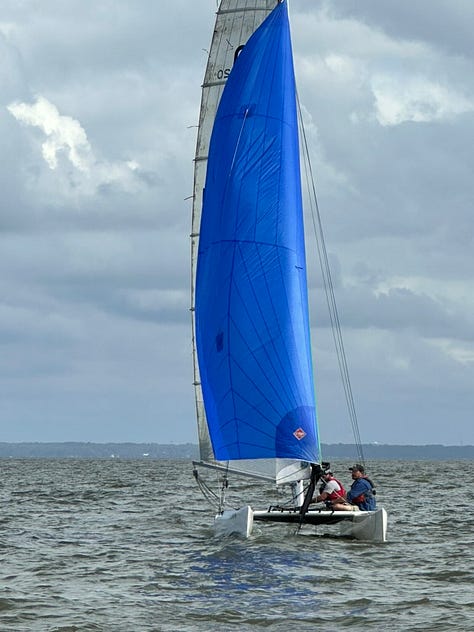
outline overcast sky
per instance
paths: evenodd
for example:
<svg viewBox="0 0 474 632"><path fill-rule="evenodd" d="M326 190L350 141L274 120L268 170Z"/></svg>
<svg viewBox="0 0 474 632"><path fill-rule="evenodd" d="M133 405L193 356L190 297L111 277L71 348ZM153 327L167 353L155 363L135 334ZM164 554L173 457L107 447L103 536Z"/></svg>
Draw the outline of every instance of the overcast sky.
<svg viewBox="0 0 474 632"><path fill-rule="evenodd" d="M201 86L214 20L216 0L67 0L3 0L0 18L0 211L0 441L71 441L197 442L194 411L189 302L191 202L194 150ZM474 2L470 0L292 0L291 10L296 71L305 119L362 439L366 442L474 444L474 256L473 239L474 43ZM318 276L312 276L310 299L314 318L312 333L321 439L327 443L352 440ZM314 247L308 245L308 263L317 275Z"/></svg>

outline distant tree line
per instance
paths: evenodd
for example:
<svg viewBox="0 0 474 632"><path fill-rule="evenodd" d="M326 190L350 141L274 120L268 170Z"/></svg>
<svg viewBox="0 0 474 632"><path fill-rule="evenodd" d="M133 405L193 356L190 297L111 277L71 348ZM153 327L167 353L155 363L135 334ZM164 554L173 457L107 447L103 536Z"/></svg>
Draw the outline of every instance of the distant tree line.
<svg viewBox="0 0 474 632"><path fill-rule="evenodd" d="M190 443L180 444L132 443L53 442L49 443L37 442L10 443L2 442L0 446L0 458L41 458L112 459L116 458L129 459L183 459L190 460L199 458L198 446ZM447 460L474 459L474 446L445 446L436 444L428 445L406 445L366 444L362 446L364 455L367 460L389 459L394 460ZM339 443L340 444L322 444L322 451L325 458L346 458L354 460L357 453L355 445Z"/></svg>
<svg viewBox="0 0 474 632"><path fill-rule="evenodd" d="M24 443L0 443L0 458L65 458L110 459L118 458L129 459L196 459L198 455L198 447L193 444L172 444L162 445L154 443L107 443L73 442L48 443L38 442Z"/></svg>

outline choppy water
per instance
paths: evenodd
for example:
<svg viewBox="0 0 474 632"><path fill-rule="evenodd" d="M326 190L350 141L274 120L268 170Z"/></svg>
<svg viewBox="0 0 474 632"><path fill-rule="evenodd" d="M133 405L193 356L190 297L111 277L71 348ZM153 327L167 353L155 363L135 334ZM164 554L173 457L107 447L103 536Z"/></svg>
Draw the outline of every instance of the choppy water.
<svg viewBox="0 0 474 632"><path fill-rule="evenodd" d="M369 471L378 484L378 499L389 511L389 543L376 545L319 535L309 526L298 535L286 525L259 525L250 540L215 540L211 530L212 514L193 481L191 463L179 461L112 461L0 460L0 628L1 632L100 631L122 632L232 630L342 630L474 630L474 602L473 539L470 514L462 510L472 508L474 463L378 462ZM335 464L339 476L347 483L346 463ZM253 484L246 492L254 497L259 489Z"/></svg>

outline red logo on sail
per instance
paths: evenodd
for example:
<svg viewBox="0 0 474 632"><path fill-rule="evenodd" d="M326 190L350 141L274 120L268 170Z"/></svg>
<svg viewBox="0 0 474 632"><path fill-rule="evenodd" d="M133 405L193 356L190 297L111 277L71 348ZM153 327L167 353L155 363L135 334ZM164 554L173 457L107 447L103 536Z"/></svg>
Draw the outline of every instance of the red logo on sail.
<svg viewBox="0 0 474 632"><path fill-rule="evenodd" d="M304 438L306 435L306 433L301 427L297 429L293 434L296 438L296 439L300 440Z"/></svg>

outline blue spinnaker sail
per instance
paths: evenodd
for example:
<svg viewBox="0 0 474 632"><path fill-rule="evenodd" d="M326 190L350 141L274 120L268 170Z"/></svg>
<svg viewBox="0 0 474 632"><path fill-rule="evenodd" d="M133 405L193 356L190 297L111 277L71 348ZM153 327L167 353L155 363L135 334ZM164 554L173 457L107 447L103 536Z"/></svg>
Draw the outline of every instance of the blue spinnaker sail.
<svg viewBox="0 0 474 632"><path fill-rule="evenodd" d="M279 457L318 462L319 454L310 342L295 86L291 44L286 2L281 2L251 37L236 60L221 99L211 137L200 232L195 301L196 340L205 409L215 456L218 460L252 459Z"/></svg>

